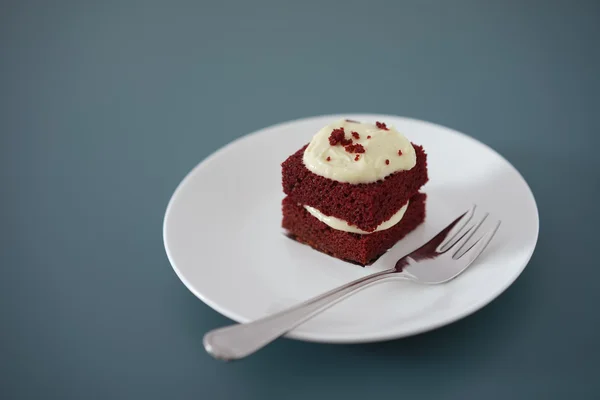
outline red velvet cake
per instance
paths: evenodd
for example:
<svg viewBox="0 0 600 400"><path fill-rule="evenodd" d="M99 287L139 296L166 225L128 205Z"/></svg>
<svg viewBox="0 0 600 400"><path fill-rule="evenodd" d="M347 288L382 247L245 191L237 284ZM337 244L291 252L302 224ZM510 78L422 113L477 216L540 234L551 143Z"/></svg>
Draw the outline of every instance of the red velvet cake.
<svg viewBox="0 0 600 400"><path fill-rule="evenodd" d="M303 162L303 154L307 146L303 147L282 163L283 188L284 193L290 196L299 203L313 207L325 214L349 221L363 230L368 231L372 230L383 221L387 220L403 206L428 180L426 155L422 147L413 145L415 150L417 163L411 170L405 171L387 176L384 180L372 183L356 184L335 181L315 174L307 169Z"/></svg>
<svg viewBox="0 0 600 400"><path fill-rule="evenodd" d="M426 154L422 147L411 143L401 133L381 122L374 124L343 120L333 123L321 129L308 145L304 146L282 163L282 185L286 196L282 203L283 218L282 225L292 238L317 250L343 260L353 262L364 266L373 262L424 221L426 195L418 191L428 180Z"/></svg>

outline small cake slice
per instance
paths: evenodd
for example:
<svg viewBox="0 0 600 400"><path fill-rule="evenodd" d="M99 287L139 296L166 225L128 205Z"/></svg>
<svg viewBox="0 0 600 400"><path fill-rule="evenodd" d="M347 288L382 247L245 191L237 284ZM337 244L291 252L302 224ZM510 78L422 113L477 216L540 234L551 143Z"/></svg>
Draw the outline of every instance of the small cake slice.
<svg viewBox="0 0 600 400"><path fill-rule="evenodd" d="M297 240L335 257L363 265L371 263L424 221L426 196L418 191L428 180L426 154L421 146L413 144L394 128L381 122L372 124L341 120L324 127L312 138L311 142L289 157L282 165L282 182L284 193L282 226Z"/></svg>

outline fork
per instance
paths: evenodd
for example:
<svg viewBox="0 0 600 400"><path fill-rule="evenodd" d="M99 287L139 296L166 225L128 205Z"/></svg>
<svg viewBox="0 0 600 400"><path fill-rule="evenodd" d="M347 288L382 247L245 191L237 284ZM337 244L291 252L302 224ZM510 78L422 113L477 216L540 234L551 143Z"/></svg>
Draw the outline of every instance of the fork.
<svg viewBox="0 0 600 400"><path fill-rule="evenodd" d="M468 225L475 213L476 205L458 217L425 244L398 260L393 268L374 273L341 286L290 308L252 322L232 325L210 331L202 338L205 350L215 358L227 361L240 359L255 352L306 321L329 308L343 299L371 285L392 279L404 279L420 284L433 285L445 283L457 277L475 261L488 245L499 228L501 221L497 220L493 227L474 240L475 235L489 215L488 212L475 223Z"/></svg>

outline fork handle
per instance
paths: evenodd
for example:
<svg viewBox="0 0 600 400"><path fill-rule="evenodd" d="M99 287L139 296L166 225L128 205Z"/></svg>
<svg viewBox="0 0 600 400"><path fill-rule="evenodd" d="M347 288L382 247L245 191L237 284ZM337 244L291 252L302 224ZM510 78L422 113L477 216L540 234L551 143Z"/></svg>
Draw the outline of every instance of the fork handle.
<svg viewBox="0 0 600 400"><path fill-rule="evenodd" d="M402 274L390 269L369 275L351 282L285 310L252 322L241 324L236 324L210 331L204 336L203 343L207 352L217 359L228 360L234 360L248 356L299 325L327 309L343 299L371 285L382 281L391 276L401 278Z"/></svg>

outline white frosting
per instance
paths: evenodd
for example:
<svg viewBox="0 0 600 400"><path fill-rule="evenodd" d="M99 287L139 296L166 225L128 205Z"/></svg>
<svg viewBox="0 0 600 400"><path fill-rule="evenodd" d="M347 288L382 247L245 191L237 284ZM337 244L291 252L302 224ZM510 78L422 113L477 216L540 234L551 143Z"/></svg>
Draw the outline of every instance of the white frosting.
<svg viewBox="0 0 600 400"><path fill-rule="evenodd" d="M353 225L349 225L347 221L331 216L327 216L323 214L318 210L312 207L305 205L304 208L313 216L333 229L354 233L363 234L367 234L388 229L400 222L404 215L408 206L408 202L404 206L389 219L383 222L372 232L364 231Z"/></svg>
<svg viewBox="0 0 600 400"><path fill-rule="evenodd" d="M315 174L334 180L354 184L376 182L397 171L409 170L416 165L416 156L414 148L408 139L392 126L387 126L389 130L380 129L375 124L359 123L341 120L324 127L316 133L305 150L303 156L303 161L306 167ZM360 144L365 148L365 153L348 153L340 143L332 147L328 141L333 129L344 128L346 139L353 139L353 144ZM357 132L361 138L355 139L350 132ZM359 154L358 162L354 159ZM401 149L402 155L397 154ZM385 164L388 159L390 164Z"/></svg>

